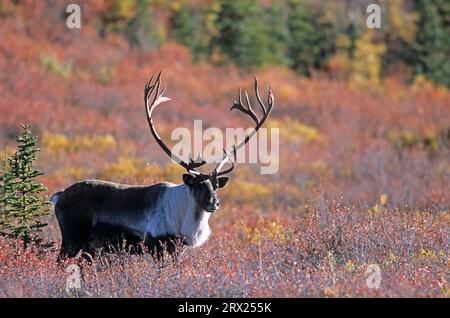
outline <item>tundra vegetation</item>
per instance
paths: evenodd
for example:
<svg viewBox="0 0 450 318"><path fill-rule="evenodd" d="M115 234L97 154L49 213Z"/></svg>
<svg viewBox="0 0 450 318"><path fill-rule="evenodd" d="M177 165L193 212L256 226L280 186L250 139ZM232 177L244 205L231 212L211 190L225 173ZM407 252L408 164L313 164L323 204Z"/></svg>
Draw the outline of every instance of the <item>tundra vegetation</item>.
<svg viewBox="0 0 450 318"><path fill-rule="evenodd" d="M174 127L192 127L194 119L202 119L204 128L250 127L252 121L223 111L235 97L237 86L252 91L251 73L257 73L261 84L271 83L278 103L266 125L280 128L279 174L261 175L257 164L241 164L232 172L229 184L221 190L222 205L210 219L213 236L199 249L187 249L175 263L170 256L156 262L151 255L107 254L89 264L81 260L81 289L66 289L68 265L80 262L75 259L55 263L59 250L43 248L20 235L0 236L0 297L61 297L84 296L124 297L221 296L351 297L366 296L389 297L450 297L449 277L450 211L450 112L448 41L448 1L383 1L383 28L370 30L365 25L365 1L340 0L331 2L311 1L208 1L98 0L82 3L82 29L67 29L65 22L65 1L4 1L0 3L0 142L4 161L19 153L15 139L22 132L19 123L31 124L41 150L35 166L37 173L29 180L47 186L46 196L82 179L102 179L130 184L149 184L165 181L180 183L184 169L169 161L149 135L143 111L142 89L150 74L163 68L167 93L172 99L171 106L158 108L158 133L167 142ZM43 243L53 242L60 247L60 233L54 213L46 214L45 206L36 216L41 232L34 232ZM365 273L370 264L381 266L381 288L367 288ZM3 222L8 213L3 200L0 209Z"/></svg>

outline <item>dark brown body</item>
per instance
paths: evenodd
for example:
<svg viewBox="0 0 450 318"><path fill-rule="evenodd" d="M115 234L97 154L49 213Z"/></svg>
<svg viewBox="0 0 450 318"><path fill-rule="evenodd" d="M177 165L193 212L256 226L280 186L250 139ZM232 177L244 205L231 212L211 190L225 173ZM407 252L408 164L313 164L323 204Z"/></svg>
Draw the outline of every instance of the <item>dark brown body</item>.
<svg viewBox="0 0 450 318"><path fill-rule="evenodd" d="M145 214L157 210L157 206L168 187L168 184L162 183L149 186L130 186L95 180L78 182L61 192L54 194L51 200L55 202L55 212L61 231L62 240L60 257L73 257L81 250L92 254L99 250L112 251L126 250L128 252L140 253L147 249L153 253L161 253L164 248L172 254L180 241L178 237L169 233L165 235L154 237L143 230L137 230L135 226L145 221Z"/></svg>

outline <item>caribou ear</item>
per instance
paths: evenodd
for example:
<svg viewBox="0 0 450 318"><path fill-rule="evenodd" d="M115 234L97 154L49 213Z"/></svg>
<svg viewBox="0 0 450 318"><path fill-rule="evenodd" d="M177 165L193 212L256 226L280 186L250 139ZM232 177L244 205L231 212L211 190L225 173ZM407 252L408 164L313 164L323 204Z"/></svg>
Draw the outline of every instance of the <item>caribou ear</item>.
<svg viewBox="0 0 450 318"><path fill-rule="evenodd" d="M229 177L221 177L217 179L217 188L221 188L225 186L229 180Z"/></svg>
<svg viewBox="0 0 450 318"><path fill-rule="evenodd" d="M183 174L183 182L187 185L189 186L193 184L194 182L195 177L189 174Z"/></svg>

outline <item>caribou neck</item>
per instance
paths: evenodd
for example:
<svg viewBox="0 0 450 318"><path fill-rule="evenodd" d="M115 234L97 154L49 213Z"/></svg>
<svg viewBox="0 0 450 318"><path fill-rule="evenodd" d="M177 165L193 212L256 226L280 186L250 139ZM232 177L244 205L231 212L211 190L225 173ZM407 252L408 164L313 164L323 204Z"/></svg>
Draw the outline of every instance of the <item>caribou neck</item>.
<svg viewBox="0 0 450 318"><path fill-rule="evenodd" d="M184 184L171 186L167 191L165 197L165 215L167 224L171 231L177 235L183 237L188 245L194 247L202 245L208 238L211 233L208 222L211 213L205 211L198 206L192 193L188 186Z"/></svg>

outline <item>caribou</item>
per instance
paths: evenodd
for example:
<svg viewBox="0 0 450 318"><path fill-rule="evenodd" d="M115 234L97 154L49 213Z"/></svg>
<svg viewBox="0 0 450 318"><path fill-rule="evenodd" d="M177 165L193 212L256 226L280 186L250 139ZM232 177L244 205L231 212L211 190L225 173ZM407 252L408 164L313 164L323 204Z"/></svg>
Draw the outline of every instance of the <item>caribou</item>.
<svg viewBox="0 0 450 318"><path fill-rule="evenodd" d="M186 170L182 177L183 183L177 184L165 182L152 185L127 185L98 180L87 180L76 183L59 192L54 193L51 197L62 238L59 259L77 256L81 251L93 255L99 248L109 250L126 246L131 251L142 253L144 248L153 253L160 253L164 250L173 254L179 246L199 247L207 241L211 233L208 221L212 213L219 209L220 201L217 190L224 187L230 178L225 175L232 171L235 165L236 151L243 147L257 132L267 119L274 106L274 97L270 87L266 106L258 93L258 79L254 77L254 88L257 101L261 108L262 116L253 110L246 90L244 102L240 88L237 100L233 104L230 110L236 109L248 116L255 122L254 127L239 144L233 144L232 150L223 150L223 158L209 174L198 171L207 161L200 158L183 161L174 154L159 136L153 121L153 112L157 106L171 99L163 95L166 88L161 88L161 71L153 81L154 76L146 83L144 91L144 102L146 115L151 134L157 143L166 154ZM224 170L226 164L231 166Z"/></svg>

